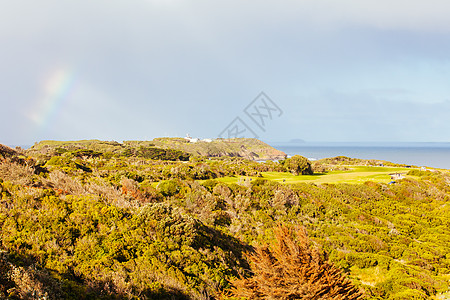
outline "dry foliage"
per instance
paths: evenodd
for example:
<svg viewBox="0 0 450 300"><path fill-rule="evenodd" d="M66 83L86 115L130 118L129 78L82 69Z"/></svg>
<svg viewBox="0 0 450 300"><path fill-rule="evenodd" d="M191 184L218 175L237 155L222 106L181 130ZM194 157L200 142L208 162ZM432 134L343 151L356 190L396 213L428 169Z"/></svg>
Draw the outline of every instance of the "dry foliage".
<svg viewBox="0 0 450 300"><path fill-rule="evenodd" d="M18 185L30 185L33 181L34 170L32 167L25 164L21 164L13 161L13 160L8 158L4 160L0 161L0 178L11 182Z"/></svg>
<svg viewBox="0 0 450 300"><path fill-rule="evenodd" d="M103 199L107 204L112 205L123 208L129 208L135 205L130 201L125 198L121 191L119 191L115 186L111 185L106 182L99 180L95 182L90 182L86 187L89 194L97 195Z"/></svg>
<svg viewBox="0 0 450 300"><path fill-rule="evenodd" d="M16 155L16 151L13 149L9 147L2 144L0 144L0 157L8 157Z"/></svg>
<svg viewBox="0 0 450 300"><path fill-rule="evenodd" d="M64 295L62 291L61 284L53 278L50 275L46 270L38 268L34 265L26 267L17 266L9 262L5 252L0 252L0 299L63 299Z"/></svg>
<svg viewBox="0 0 450 300"><path fill-rule="evenodd" d="M294 232L283 225L276 228L276 242L270 247L258 247L254 253L248 257L251 263L253 277L237 279L233 283L233 288L230 292L230 296L234 298L257 299L329 299L337 300L343 299L352 300L363 299L362 294L349 280L342 275L341 271L327 261L320 255L318 250L311 247L304 228L299 228Z"/></svg>
<svg viewBox="0 0 450 300"><path fill-rule="evenodd" d="M63 191L64 194L81 195L87 194L81 182L76 178L74 178L59 170L55 170L50 173L48 177L51 184L54 188Z"/></svg>

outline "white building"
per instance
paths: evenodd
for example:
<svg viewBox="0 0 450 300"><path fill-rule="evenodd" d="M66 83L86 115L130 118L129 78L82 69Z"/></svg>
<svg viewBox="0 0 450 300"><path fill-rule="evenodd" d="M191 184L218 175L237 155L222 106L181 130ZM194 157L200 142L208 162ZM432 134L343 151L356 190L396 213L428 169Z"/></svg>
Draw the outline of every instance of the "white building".
<svg viewBox="0 0 450 300"><path fill-rule="evenodd" d="M199 141L199 139L197 138L192 138L188 133L184 139L191 143L195 143Z"/></svg>
<svg viewBox="0 0 450 300"><path fill-rule="evenodd" d="M188 133L184 139L191 143L196 143L200 141L204 142L208 142L209 143L213 141L212 139L204 139L200 140L199 138L192 138Z"/></svg>

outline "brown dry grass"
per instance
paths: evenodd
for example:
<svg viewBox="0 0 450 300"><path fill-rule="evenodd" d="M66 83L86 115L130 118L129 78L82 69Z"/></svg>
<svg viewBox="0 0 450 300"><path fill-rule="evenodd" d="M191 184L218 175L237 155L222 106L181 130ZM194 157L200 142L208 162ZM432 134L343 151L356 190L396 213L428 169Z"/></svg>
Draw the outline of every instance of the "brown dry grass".
<svg viewBox="0 0 450 300"><path fill-rule="evenodd" d="M0 299L60 299L64 298L60 282L59 282L50 276L49 272L34 265L28 266L17 266L8 261L7 254L3 251L0 255Z"/></svg>
<svg viewBox="0 0 450 300"><path fill-rule="evenodd" d="M14 162L10 159L5 159L2 161L0 161L0 178L6 181L10 181L14 184L21 185L29 185L33 182L34 169L30 166L21 164Z"/></svg>

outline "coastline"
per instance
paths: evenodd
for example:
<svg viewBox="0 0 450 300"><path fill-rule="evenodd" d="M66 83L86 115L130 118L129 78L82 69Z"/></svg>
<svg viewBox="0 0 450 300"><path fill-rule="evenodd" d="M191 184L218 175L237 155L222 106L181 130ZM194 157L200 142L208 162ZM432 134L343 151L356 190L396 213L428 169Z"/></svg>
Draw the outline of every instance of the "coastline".
<svg viewBox="0 0 450 300"><path fill-rule="evenodd" d="M314 143L292 144L285 143L281 144L272 143L271 145L284 152L289 156L298 154L312 159L319 159L340 156L345 156L353 158L368 159L376 159L388 161L401 164L406 164L446 169L450 169L450 143L398 143L394 144L356 143Z"/></svg>

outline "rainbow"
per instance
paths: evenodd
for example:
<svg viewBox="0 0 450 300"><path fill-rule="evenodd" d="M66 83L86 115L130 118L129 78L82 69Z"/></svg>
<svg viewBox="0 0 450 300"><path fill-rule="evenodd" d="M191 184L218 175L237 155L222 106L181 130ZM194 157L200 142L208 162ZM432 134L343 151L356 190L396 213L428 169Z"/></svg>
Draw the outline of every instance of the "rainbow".
<svg viewBox="0 0 450 300"><path fill-rule="evenodd" d="M29 118L34 122L38 130L45 130L54 118L54 117L61 109L63 105L68 98L73 89L75 81L75 72L67 68L60 68L52 71L44 82L44 84L42 88L43 92L42 96L36 101L36 105L29 114Z"/></svg>

